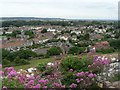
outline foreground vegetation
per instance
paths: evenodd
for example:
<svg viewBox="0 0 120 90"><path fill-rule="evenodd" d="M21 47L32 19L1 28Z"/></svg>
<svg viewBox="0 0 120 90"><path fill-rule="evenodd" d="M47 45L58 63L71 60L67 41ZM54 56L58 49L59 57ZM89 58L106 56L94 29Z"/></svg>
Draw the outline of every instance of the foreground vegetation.
<svg viewBox="0 0 120 90"><path fill-rule="evenodd" d="M107 58L99 57L92 53L88 53L87 55L82 55L82 53L79 57L77 56L70 55L64 58L60 61L55 61L51 58L52 59L45 59L40 62L40 60L35 60L38 62L31 62L31 67L32 67L37 64L39 65L35 68L41 72L38 74L33 76L29 76L28 78L27 74L23 73L17 73L17 71L13 67L5 68L4 72L1 74L5 75L3 77L3 88L40 88L78 88L82 89L87 88L99 88L97 84L97 76L108 63L109 65L110 60ZM48 65L47 63L53 61L54 61L54 62ZM24 68L24 66L21 66L21 68ZM27 68L26 66L25 68ZM8 78L5 78L6 77ZM9 83L10 82L12 83Z"/></svg>

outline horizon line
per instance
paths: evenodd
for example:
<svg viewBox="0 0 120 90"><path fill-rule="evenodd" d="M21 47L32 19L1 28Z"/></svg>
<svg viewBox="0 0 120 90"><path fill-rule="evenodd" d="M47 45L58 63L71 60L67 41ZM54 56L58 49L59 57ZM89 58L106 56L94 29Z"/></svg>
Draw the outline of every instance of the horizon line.
<svg viewBox="0 0 120 90"><path fill-rule="evenodd" d="M115 20L115 21L120 19L112 19L106 18L108 19L102 18L71 18L57 17L44 17L30 16L0 16L0 18L39 18L37 19L42 18L47 18L60 19L73 20Z"/></svg>

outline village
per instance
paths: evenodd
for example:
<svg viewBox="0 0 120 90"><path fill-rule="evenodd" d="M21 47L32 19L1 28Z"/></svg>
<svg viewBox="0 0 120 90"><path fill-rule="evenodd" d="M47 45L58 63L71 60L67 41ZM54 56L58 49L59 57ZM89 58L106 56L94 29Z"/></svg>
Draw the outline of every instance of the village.
<svg viewBox="0 0 120 90"><path fill-rule="evenodd" d="M16 26L8 27L2 27L1 30L0 34L2 35L2 44L1 48L8 49L6 50L16 51L21 49L19 48L23 48L25 49L29 46L31 46L35 44L41 44L44 48L46 51L47 49L45 47L57 46L62 48L66 47L66 49L68 49L73 46L76 45L78 45L84 43L84 41L89 45L85 45L88 46L92 44L94 43L94 46L97 48L105 47L109 47L109 42L107 40L111 38L114 39L116 34L114 28L114 26L108 25L107 26L101 25L91 26L93 25L87 26L64 26L59 26L53 25L55 26L46 25L42 25L44 26L28 26L14 27ZM31 50L33 50L33 51L38 49L36 48L35 48ZM114 30L111 33L110 29ZM80 46L83 47L85 46ZM41 48L42 49L43 51L43 48Z"/></svg>
<svg viewBox="0 0 120 90"><path fill-rule="evenodd" d="M59 25L53 24L54 25L49 24L45 25L25 25L19 26L11 25L7 27L1 27L0 30L0 41L2 44L0 47L1 50L2 48L2 61L3 65L2 66L6 69L4 70L8 70L7 66L8 67L12 70L14 71L14 67L18 76L18 74L23 74L26 78L33 77L37 77L35 76L40 75L39 77L47 78L45 77L56 73L58 75L55 75L63 78L54 77L52 78L57 78L56 81L60 83L57 87L53 85L52 87L57 88L64 88L61 83L68 85L73 88L78 84L71 84L65 83L64 78L66 81L69 76L67 77L63 77L68 75L67 74L67 73L65 75L61 73L64 72L68 72L68 74L71 73L79 72L79 69L83 70L84 72L91 68L93 65L95 70L97 71L102 69L101 73L95 72L95 77L97 73L97 83L100 88L118 88L119 81L113 82L107 81L112 79L111 78L111 77L116 79L118 75L116 74L120 72L119 67L120 63L119 62L119 58L117 53L119 48L118 41L120 37L119 36L118 30L115 25L116 24L112 23L97 21L101 24L90 24L94 22L92 22L86 21L90 23L88 25L84 24L78 24L72 23L68 21L63 21L71 24L69 25ZM90 62L91 57L93 61L93 56L96 56L94 55L98 55L96 59L100 62L99 63L93 62L95 61ZM60 66L64 69L69 70L67 69L71 69L68 71L64 71L66 70L61 71ZM75 60L73 59L78 60L76 58L80 59L82 61L73 61ZM78 67L80 63L81 68L78 68ZM73 81L73 78L69 79ZM54 80L50 82L54 83ZM55 21L58 22L62 22L60 21ZM94 66L95 64L98 66ZM77 80L77 82L81 82L79 81ZM80 87L83 88L85 87Z"/></svg>

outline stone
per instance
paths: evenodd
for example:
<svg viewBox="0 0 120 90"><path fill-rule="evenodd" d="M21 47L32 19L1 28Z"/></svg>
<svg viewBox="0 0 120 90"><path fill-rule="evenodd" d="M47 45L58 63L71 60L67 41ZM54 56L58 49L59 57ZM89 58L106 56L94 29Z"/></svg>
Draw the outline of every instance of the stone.
<svg viewBox="0 0 120 90"><path fill-rule="evenodd" d="M116 88L112 86L111 86L108 88Z"/></svg>
<svg viewBox="0 0 120 90"><path fill-rule="evenodd" d="M112 87L113 86L117 88L120 88L120 81L116 81L112 83Z"/></svg>

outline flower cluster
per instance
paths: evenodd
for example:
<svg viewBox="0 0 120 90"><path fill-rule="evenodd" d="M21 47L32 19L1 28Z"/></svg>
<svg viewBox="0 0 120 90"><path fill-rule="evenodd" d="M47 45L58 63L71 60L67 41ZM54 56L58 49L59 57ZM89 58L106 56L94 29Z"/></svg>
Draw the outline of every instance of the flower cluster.
<svg viewBox="0 0 120 90"><path fill-rule="evenodd" d="M95 72L99 71L98 72L102 70L104 67L104 66L109 64L110 62L111 61L107 58L103 56L95 56L92 64L90 65L88 65L88 67L91 71Z"/></svg>
<svg viewBox="0 0 120 90"><path fill-rule="evenodd" d="M85 87L89 86L94 82L97 75L91 72L85 72L81 71L83 72L79 72L75 74L77 76L76 83L77 81L77 86L81 87Z"/></svg>
<svg viewBox="0 0 120 90"><path fill-rule="evenodd" d="M41 77L41 75L37 75L35 76L29 75L29 76L28 78L28 74L18 73L13 67L5 68L5 69L4 73L5 71L3 82L3 88L8 88L6 87L11 88L16 88L14 87L18 88L22 87L20 88L38 88L36 89L45 88L49 88L47 87L52 88L65 88L65 85L63 85L59 82L60 83L55 83L59 81L59 73L54 73L58 70L57 67L57 63L56 63L51 67L46 68L46 69L50 68L48 69L52 69L51 73L50 75L46 75ZM8 82L10 81L11 83ZM54 70L53 68L54 66Z"/></svg>

